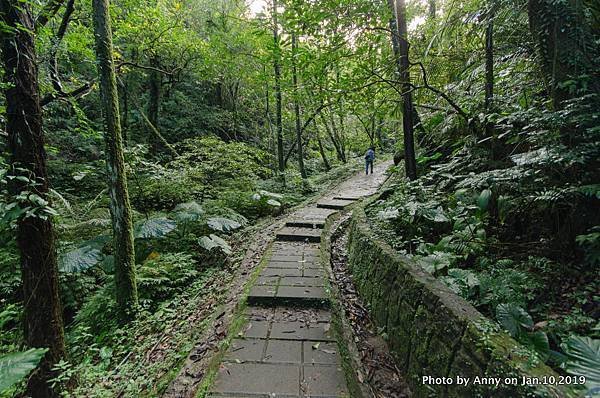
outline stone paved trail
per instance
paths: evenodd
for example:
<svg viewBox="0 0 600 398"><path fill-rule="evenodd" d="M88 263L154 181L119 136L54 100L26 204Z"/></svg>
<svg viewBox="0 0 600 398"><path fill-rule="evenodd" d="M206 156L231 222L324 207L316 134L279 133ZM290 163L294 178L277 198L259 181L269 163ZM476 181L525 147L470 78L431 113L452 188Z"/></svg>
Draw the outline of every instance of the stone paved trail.
<svg viewBox="0 0 600 398"><path fill-rule="evenodd" d="M390 162L377 164L372 175L357 175L342 183L316 204L305 207L290 215L284 227L277 232L276 239L267 262L249 293L246 313L247 323L234 339L220 366L209 397L340 397L349 396L336 341L331 330L331 317L328 293L325 288L325 274L319 258L319 244L326 218L363 197L373 194L385 179L385 172Z"/></svg>

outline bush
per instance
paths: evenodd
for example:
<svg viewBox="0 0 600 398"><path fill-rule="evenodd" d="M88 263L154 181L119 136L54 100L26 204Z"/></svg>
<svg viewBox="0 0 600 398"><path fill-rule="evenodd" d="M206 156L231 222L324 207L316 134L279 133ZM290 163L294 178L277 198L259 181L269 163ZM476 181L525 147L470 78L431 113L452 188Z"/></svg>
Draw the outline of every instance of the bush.
<svg viewBox="0 0 600 398"><path fill-rule="evenodd" d="M69 193L81 197L94 197L106 188L105 167L103 161L96 161L85 164L70 162L66 162L60 158L56 160L49 160L48 165L49 181L51 181L53 188L62 193Z"/></svg>
<svg viewBox="0 0 600 398"><path fill-rule="evenodd" d="M261 150L242 143L226 143L214 137L188 139L178 146L181 156L165 165L156 164L138 160L137 172L131 182L132 202L137 209L145 212L153 210L169 210L178 204L195 200L200 202L210 198L219 199L224 192L255 192L257 180L271 176L272 172L268 167L270 155Z"/></svg>
<svg viewBox="0 0 600 398"><path fill-rule="evenodd" d="M131 198L132 205L139 211L144 212L170 210L174 208L177 204L191 201L197 196L201 189L199 184L192 183L184 176L179 173L174 173L156 178L145 178L138 183L132 184L131 189L132 193Z"/></svg>
<svg viewBox="0 0 600 398"><path fill-rule="evenodd" d="M12 240L8 245L0 249L0 301L5 300L11 302L15 302L20 296L21 291L20 288L21 284L19 259L16 246Z"/></svg>
<svg viewBox="0 0 600 398"><path fill-rule="evenodd" d="M224 192L219 196L219 202L225 207L232 209L249 219L257 219L261 217L280 214L284 207L283 199L283 195L273 194L265 191L253 192L242 192L233 190Z"/></svg>
<svg viewBox="0 0 600 398"><path fill-rule="evenodd" d="M185 253L167 253L153 256L138 268L137 274L138 290L140 301L142 305L151 309L155 308L157 304L172 297L176 294L184 290L199 274L199 267L192 255Z"/></svg>

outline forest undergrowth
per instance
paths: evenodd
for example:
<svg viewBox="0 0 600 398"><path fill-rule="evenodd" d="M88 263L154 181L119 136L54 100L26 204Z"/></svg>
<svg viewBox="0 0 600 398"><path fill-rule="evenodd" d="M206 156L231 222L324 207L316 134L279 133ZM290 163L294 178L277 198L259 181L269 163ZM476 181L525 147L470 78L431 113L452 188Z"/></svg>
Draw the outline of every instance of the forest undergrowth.
<svg viewBox="0 0 600 398"><path fill-rule="evenodd" d="M598 166L600 147L597 138L595 116L586 112L596 100L594 96L573 101L560 117L539 107L520 114L496 115L497 138L485 144L468 141L443 154L435 147L420 158L421 178L415 181L405 180L398 171L382 197L367 208L371 224L393 248L408 256L414 263L435 276L453 291L469 301L484 314L494 320L517 340L532 350L532 356L563 372L579 367L575 374L582 372L594 380L595 349L600 335L599 321L600 316L598 267L600 263L600 215L598 208L600 197ZM539 131L559 131L570 127L577 145L569 146L562 144L559 136L540 138ZM492 150L496 161L489 161ZM589 356L580 353L589 349Z"/></svg>
<svg viewBox="0 0 600 398"><path fill-rule="evenodd" d="M263 166L269 157L266 153L242 143L226 143L216 138L204 138L198 141L188 141L180 147L181 156L166 164L144 160L144 146L137 146L127 152L129 167L136 170L130 180L132 204L134 208L137 284L140 306L139 316L130 324L124 325L119 321L114 290L108 200L103 194L103 168L89 168L82 172L64 172L70 166L59 161L51 162L55 208L61 215L56 224L61 236L59 268L68 357L56 364L57 376L50 381L56 388L65 391L74 384L67 396L75 397L155 396L165 389L220 306L249 241L260 232L255 226L272 222L273 218L356 172L358 164L354 160L337 165L329 171L315 170L305 182L293 170L285 174L286 184L282 190L281 178ZM0 250L0 296L3 306L0 316L0 326L3 331L0 341L0 353L18 350L23 340L19 318L21 297L18 252L13 242ZM0 396L9 397L21 387L17 385Z"/></svg>

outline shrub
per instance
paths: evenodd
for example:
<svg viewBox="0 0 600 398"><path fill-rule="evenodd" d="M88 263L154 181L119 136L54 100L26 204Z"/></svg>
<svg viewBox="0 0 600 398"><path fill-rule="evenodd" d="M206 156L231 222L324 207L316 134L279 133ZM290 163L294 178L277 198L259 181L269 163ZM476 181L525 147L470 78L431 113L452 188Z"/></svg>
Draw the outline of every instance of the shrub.
<svg viewBox="0 0 600 398"><path fill-rule="evenodd" d="M179 293L195 279L199 274L199 267L195 259L190 254L184 253L169 253L154 256L139 267L137 273L137 278L140 302L144 305L153 308L160 302L168 299Z"/></svg>

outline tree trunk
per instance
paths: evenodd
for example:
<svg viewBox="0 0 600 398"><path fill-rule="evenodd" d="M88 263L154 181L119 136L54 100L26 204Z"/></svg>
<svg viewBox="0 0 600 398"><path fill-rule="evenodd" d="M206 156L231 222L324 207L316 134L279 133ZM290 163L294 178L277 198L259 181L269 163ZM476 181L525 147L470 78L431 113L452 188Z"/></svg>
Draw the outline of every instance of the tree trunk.
<svg viewBox="0 0 600 398"><path fill-rule="evenodd" d="M413 109L410 79L409 45L407 38L406 6L404 0L395 0L395 13L398 30L399 62L400 69L399 72L402 83L403 101L402 107L403 111L403 130L406 174L409 179L413 180L417 179L416 162L414 144L414 136Z"/></svg>
<svg viewBox="0 0 600 398"><path fill-rule="evenodd" d="M380 120L376 122L375 132L376 138L377 136L378 146L379 148L383 149L384 147L382 132L383 119Z"/></svg>
<svg viewBox="0 0 600 398"><path fill-rule="evenodd" d="M284 174L285 168L284 150L283 139L282 112L281 74L280 65L280 54L278 26L278 19L277 0L273 0L272 7L273 7L272 14L274 48L275 53L274 56L275 93L276 99L276 113L277 135L277 149L279 172Z"/></svg>
<svg viewBox="0 0 600 398"><path fill-rule="evenodd" d="M339 145L336 138L333 134L331 129L327 121L324 116L321 114L319 115L328 135L334 146L338 160L342 161L342 162L346 163L344 151L343 152Z"/></svg>
<svg viewBox="0 0 600 398"><path fill-rule="evenodd" d="M494 93L494 59L493 36L493 15L490 15L486 30L485 39L486 43L485 48L485 56L486 60L485 65L485 109L487 114L485 128L485 137L492 137L494 127L492 123L487 119L492 111L492 105Z"/></svg>
<svg viewBox="0 0 600 398"><path fill-rule="evenodd" d="M114 67L111 26L110 21L108 0L93 0L94 18L94 27L98 68L102 105L105 121L106 160L114 245L116 297L122 321L129 320L135 315L138 303L135 269L134 242L131 209L128 193L121 131L117 88Z"/></svg>
<svg viewBox="0 0 600 398"><path fill-rule="evenodd" d="M159 123L159 117L161 96L162 74L156 70L151 70L149 73L149 99L147 112L150 123L160 132ZM156 155L161 152L162 148L161 142L155 137L157 136L150 131L149 141L152 153ZM150 62L150 65L154 68L158 68L160 65L159 61L157 57L153 57Z"/></svg>
<svg viewBox="0 0 600 398"><path fill-rule="evenodd" d="M577 4L573 1L555 2L548 0L528 0L528 8L529 26L539 54L541 69L551 98L556 109L563 109L566 101L572 97L569 86L560 84L568 80L574 80L585 74L590 76L586 92L600 92L600 81L599 77L600 63L600 54L596 46L590 45L594 40L592 29L582 16L581 3ZM577 96L582 95L582 90L578 90Z"/></svg>
<svg viewBox="0 0 600 398"><path fill-rule="evenodd" d="M331 129L335 138L339 152L341 161L345 164L347 162L345 149L345 145L342 134L339 130L335 121L335 117L333 111L329 113L331 124Z"/></svg>
<svg viewBox="0 0 600 398"><path fill-rule="evenodd" d="M392 48L396 65L398 80L400 79L400 72L402 68L400 62L401 57L400 53L400 49L398 32L398 28L395 11L395 5L394 0L388 0L388 5L392 12L392 16L389 21L389 27L391 32L391 36Z"/></svg>
<svg viewBox="0 0 600 398"><path fill-rule="evenodd" d="M302 179L308 178L305 169L303 155L302 134L300 110L298 94L298 83L296 59L297 47L297 38L295 33L292 33L292 73L294 96L295 127L296 131L297 147L298 164Z"/></svg>
<svg viewBox="0 0 600 398"><path fill-rule="evenodd" d="M122 131L123 141L124 147L127 147L128 141L129 119L129 112L128 89L128 84L126 78L121 88L121 95L123 99L122 102L123 103L122 110Z"/></svg>
<svg viewBox="0 0 600 398"><path fill-rule="evenodd" d="M6 123L12 175L24 177L28 182L13 179L10 185L11 194L16 196L26 191L48 202L48 185L38 81L33 20L30 5L17 0L1 0L2 23L14 33L4 32L2 36L2 51L4 66L4 79L8 84L5 89ZM23 320L25 340L29 346L50 349L27 382L27 395L35 398L58 397L46 381L56 375L50 370L65 354L62 312L58 286L58 272L53 223L49 215L40 212L34 216L18 219L17 224L16 238L20 253L21 274L23 290L24 314Z"/></svg>
<svg viewBox="0 0 600 398"><path fill-rule="evenodd" d="M315 129L315 132L319 148L319 151L323 161L324 166L326 170L327 171L331 170L331 167L326 155L323 144L321 139L320 134L317 123L316 124L316 119L313 119L313 125Z"/></svg>
<svg viewBox="0 0 600 398"><path fill-rule="evenodd" d="M271 113L270 106L270 100L269 83L267 77L266 70L266 66L263 65L263 73L265 76L265 116L268 126L269 130L268 139L268 143L269 152L272 153L274 152L273 128L272 123ZM272 169L275 170L275 165L271 164Z"/></svg>
<svg viewBox="0 0 600 398"><path fill-rule="evenodd" d="M431 19L435 19L436 17L436 0L429 0L428 2L429 8L428 13L428 17Z"/></svg>

